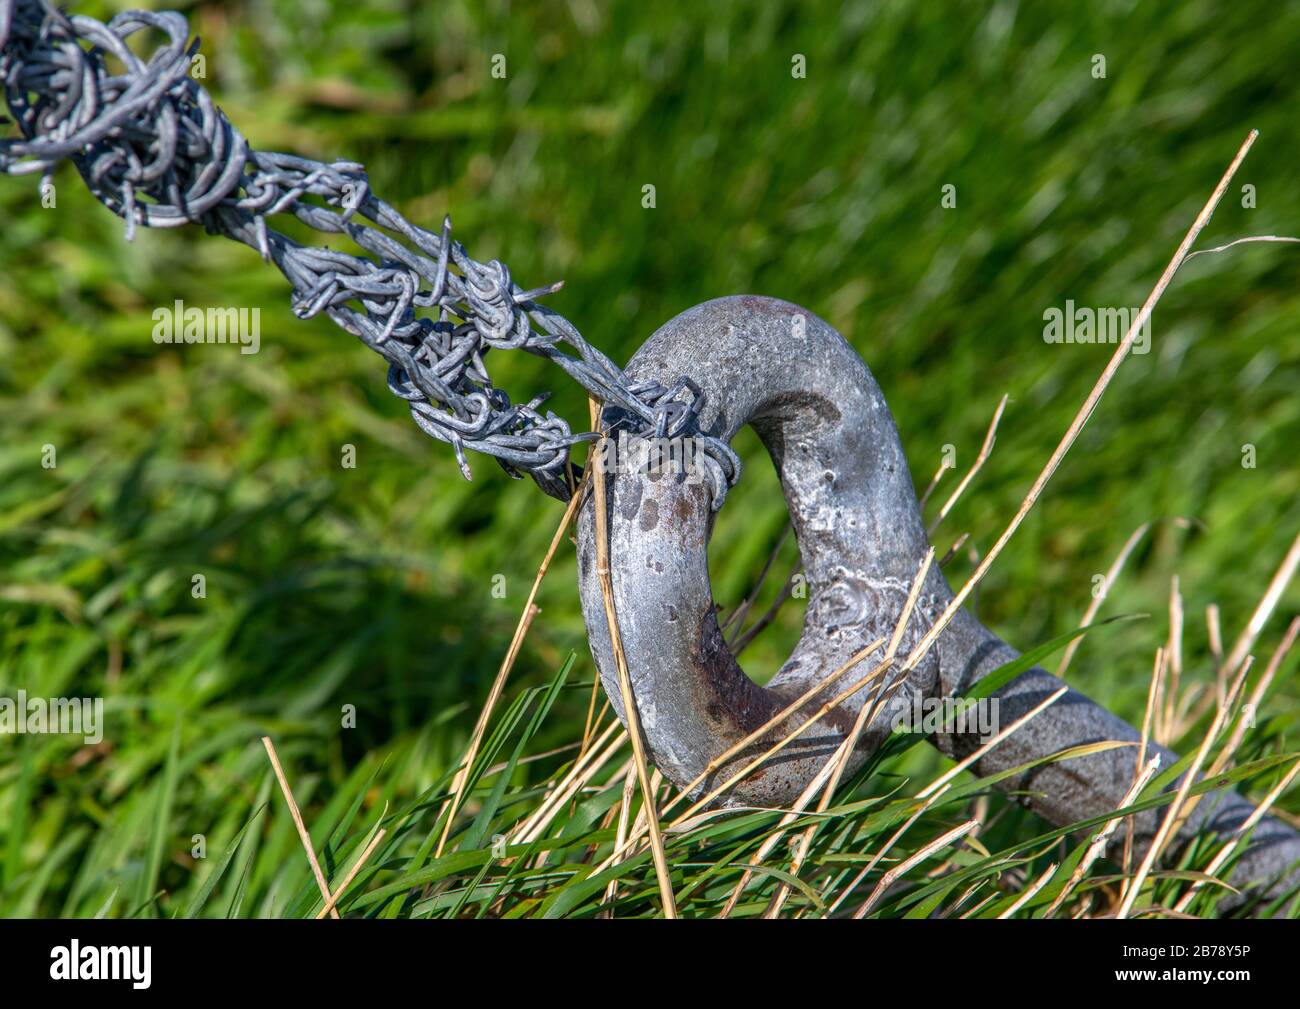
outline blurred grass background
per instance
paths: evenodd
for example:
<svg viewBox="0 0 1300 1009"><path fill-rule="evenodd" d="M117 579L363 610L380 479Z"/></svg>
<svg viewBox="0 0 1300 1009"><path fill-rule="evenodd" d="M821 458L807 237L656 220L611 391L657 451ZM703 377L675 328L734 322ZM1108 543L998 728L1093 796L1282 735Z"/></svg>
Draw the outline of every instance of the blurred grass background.
<svg viewBox="0 0 1300 1009"><path fill-rule="evenodd" d="M1041 334L1049 306L1138 306L1249 128L1263 134L1202 240L1203 248L1249 234L1300 234L1295 63L1300 7L1256 1L1068 4L440 2L253 0L180 5L203 40L209 88L255 147L365 162L375 191L428 228L450 211L457 236L478 259L501 258L524 287L566 280L549 302L619 363L666 319L704 299L749 291L794 300L835 324L870 364L894 410L918 488L953 444L959 472L972 462L999 396L1011 396L993 457L935 538L941 555L962 531L983 551L1003 528L1113 349L1046 345ZM58 737L0 739L0 908L11 914L125 914L193 888L192 835L227 843L270 786L258 734L274 733L305 808L320 811L388 759L366 808L428 788L460 754L563 507L478 457L465 484L448 449L422 437L385 386L382 362L325 320L296 321L283 279L249 250L191 229L140 233L132 244L66 165L57 175L57 208L42 209L35 179L0 181L0 693L104 695L110 716L104 745ZM979 590L980 617L1022 649L1072 628L1089 602L1092 583L1138 524L1156 522L1103 611L1154 614L1089 638L1072 666L1071 681L1130 719L1140 718L1154 648L1164 640L1170 576L1180 574L1191 638L1204 642L1204 606L1220 603L1229 640L1239 631L1300 525L1300 255L1286 245L1251 245L1189 262L1155 312L1151 353L1130 358L1045 496ZM559 552L509 692L546 682L572 651L578 665L537 745L558 747L581 733L591 675L570 550ZM785 526L784 502L756 439L741 440L748 472L720 519L713 547L716 596L733 605L752 583ZM154 345L150 312L174 301L261 308L262 351ZM279 813L247 880L244 913L282 913L296 839ZM488 363L516 401L551 387L556 411L585 427L585 394L533 357L499 354ZM752 676L770 676L799 635L801 600L745 653ZM1267 704L1282 733L1298 710L1290 660ZM1263 642L1270 650L1300 596L1291 588ZM101 18L132 5L86 1L72 7ZM965 549L948 570L958 584L974 565ZM340 729L341 706L356 705L356 729ZM356 445L357 468L340 467L342 445ZM506 55L507 78L489 75L495 53ZM57 468L41 468L44 445L57 447ZM207 598L191 597L194 574L206 576ZM791 77L793 55L806 57L807 78ZM956 186L956 208L940 207L943 186ZM1207 660L1185 676L1210 678Z"/></svg>

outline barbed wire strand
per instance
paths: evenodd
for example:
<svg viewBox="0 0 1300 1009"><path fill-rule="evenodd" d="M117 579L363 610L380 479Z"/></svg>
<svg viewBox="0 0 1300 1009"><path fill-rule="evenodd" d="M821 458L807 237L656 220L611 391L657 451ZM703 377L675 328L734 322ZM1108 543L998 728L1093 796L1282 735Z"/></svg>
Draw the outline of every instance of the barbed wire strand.
<svg viewBox="0 0 1300 1009"><path fill-rule="evenodd" d="M0 139L0 173L49 177L62 161L71 161L94 196L124 221L128 241L138 226L165 228L194 223L251 247L283 273L293 287L292 311L303 320L322 313L388 361L389 390L406 402L419 429L452 447L466 480L471 477L465 449L490 455L515 478L527 473L550 496L568 500L571 446L599 438L596 432L573 433L565 420L541 408L549 392L519 405L493 384L484 362L490 350L523 350L551 361L613 412L614 428L649 438L691 438L716 510L740 474L740 461L727 444L698 430L704 395L687 376L669 386L633 382L561 315L538 302L562 284L523 290L500 261L477 262L452 235L449 216L437 233L418 227L371 191L363 165L347 161L325 162L253 149L190 73L200 42L189 40L188 22L177 12L124 11L106 23L81 15L66 15L44 0L0 0L0 85L22 139ZM323 235L345 235L374 258L298 243L268 226L268 218L286 213ZM146 59L129 49L127 38L152 28L167 37Z"/></svg>

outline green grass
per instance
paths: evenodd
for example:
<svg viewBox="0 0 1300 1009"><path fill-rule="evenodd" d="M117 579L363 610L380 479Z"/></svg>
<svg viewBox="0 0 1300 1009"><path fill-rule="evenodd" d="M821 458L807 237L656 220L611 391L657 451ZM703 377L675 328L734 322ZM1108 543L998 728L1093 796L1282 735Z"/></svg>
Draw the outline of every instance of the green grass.
<svg viewBox="0 0 1300 1009"><path fill-rule="evenodd" d="M295 320L283 279L247 249L187 230L141 233L131 245L67 166L57 174L57 209L42 209L34 179L0 180L0 693L103 695L109 719L104 746L56 736L0 738L0 913L7 915L306 915L322 905L258 737L274 736L328 876L337 882L378 825L389 834L342 904L350 915L595 915L613 878L619 880L618 917L657 913L657 886L646 854L591 876L610 849L621 782L581 795L527 858L495 858L491 839L536 807L574 752L525 762L581 738L592 680L571 549L558 555L447 854L433 858L444 794L563 507L474 457L474 483L462 482L450 451L420 436L386 388L381 361L324 320ZM472 255L501 258L525 287L565 279L550 303L620 363L664 320L706 298L751 291L801 302L840 329L873 369L897 418L917 486L925 486L949 443L967 467L1002 392L1011 396L992 458L935 538L940 555L962 531L982 553L1002 529L1109 356L1111 348L1045 345L1042 313L1053 305L1139 305L1249 127L1263 134L1200 244L1300 231L1293 61L1300 11L1265 3L931 4L499 4L277 3L185 6L205 49L212 92L257 147L366 162L376 191L427 227L449 212ZM1093 585L1136 525L1155 522L1102 612L1153 614L1087 636L1069 679L1132 721L1141 717L1154 648L1165 641L1170 577L1179 574L1188 615L1185 684L1213 680L1202 612L1217 601L1232 640L1300 526L1300 254L1286 245L1250 245L1188 263L1156 310L1151 354L1130 358L1040 503L982 585L975 605L983 621L1024 650L1073 628ZM1054 861L1065 875L1079 844L995 796L979 844L920 865L874 914L941 913L980 879L993 914ZM785 913L812 911L892 835L944 761L920 746L882 758L844 786L820 828ZM740 439L748 473L721 514L711 553L718 601L741 600L783 532L785 506L755 438ZM716 914L776 817L752 812L667 836L683 914ZM173 301L262 308L262 351L154 345L150 312ZM1300 705L1290 657L1237 757L1248 792L1261 797L1279 777ZM493 374L516 400L553 387L553 409L582 426L584 394L533 357L498 354ZM988 785L968 778L903 837L902 858L966 818ZM795 599L744 655L747 671L765 680L798 639L803 603ZM790 861L782 846L735 911L760 914ZM1291 586L1259 646L1267 656L1300 598ZM1100 862L1089 877L1102 905L1116 867ZM1162 875L1142 901L1165 899L1188 883ZM964 550L947 571L956 584L974 567ZM924 874L951 854L958 872L933 881ZM507 80L488 76L492 54L507 54ZM807 56L807 79L791 79L793 53ZM1020 914L1050 904L1055 879ZM1204 719L1171 744L1195 747ZM343 445L356 446L357 468L339 466ZM656 185L656 208L642 209L642 185ZM939 206L946 184L957 186L957 208ZM1095 53L1107 57L1106 79L1090 76ZM774 571L796 561L787 542ZM1295 789L1278 805L1300 813Z"/></svg>

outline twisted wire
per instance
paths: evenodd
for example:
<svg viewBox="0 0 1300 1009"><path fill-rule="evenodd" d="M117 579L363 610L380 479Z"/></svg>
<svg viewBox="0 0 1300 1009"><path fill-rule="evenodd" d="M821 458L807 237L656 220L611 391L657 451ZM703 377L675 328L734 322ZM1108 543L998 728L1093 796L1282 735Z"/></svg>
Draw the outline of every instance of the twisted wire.
<svg viewBox="0 0 1300 1009"><path fill-rule="evenodd" d="M740 474L739 460L725 443L698 430L703 397L688 377L671 385L634 383L566 319L538 302L562 284L523 289L501 261L475 261L452 235L449 216L438 233L416 226L371 191L363 165L345 161L329 163L253 149L190 73L199 40L189 41L189 23L177 12L127 11L106 22L60 12L44 0L0 0L0 86L22 139L0 139L0 173L49 177L61 161L71 161L94 196L124 221L129 241L138 226L162 228L192 223L249 246L278 268L292 285L291 310L304 320L322 313L388 361L388 389L407 402L414 422L427 435L451 445L465 479L471 478L466 449L493 456L511 476L530 475L546 493L566 501L571 492L570 449L600 436L594 432L574 433L564 419L541 409L549 393L518 404L493 383L484 362L491 350L523 350L555 363L613 413L616 427L659 438L693 438L716 509ZM364 257L296 242L268 226L268 218L287 213L322 235L345 235L371 255ZM166 36L146 59L133 52L126 40L147 28Z"/></svg>

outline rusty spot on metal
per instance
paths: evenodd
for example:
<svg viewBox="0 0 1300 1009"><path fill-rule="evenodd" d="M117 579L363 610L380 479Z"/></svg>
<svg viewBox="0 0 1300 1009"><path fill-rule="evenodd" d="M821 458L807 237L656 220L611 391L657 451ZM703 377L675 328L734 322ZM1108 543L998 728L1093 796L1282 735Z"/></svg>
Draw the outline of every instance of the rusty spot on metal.
<svg viewBox="0 0 1300 1009"><path fill-rule="evenodd" d="M736 725L743 733L751 732L769 720L779 709L775 697L752 681L739 666L722 635L711 605L702 612L691 658L703 675L703 686L706 692L706 712L715 723Z"/></svg>
<svg viewBox="0 0 1300 1009"><path fill-rule="evenodd" d="M689 500L684 496L678 496L674 507L674 511L677 518L681 523L686 523L691 520L693 513L693 509Z"/></svg>
<svg viewBox="0 0 1300 1009"><path fill-rule="evenodd" d="M658 524L658 502L653 498L649 498L644 501L640 510L639 523L642 530L648 532L654 529Z"/></svg>

